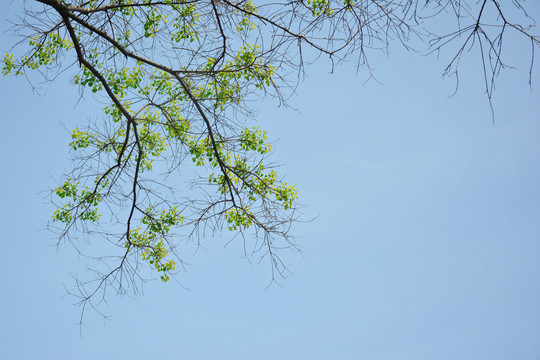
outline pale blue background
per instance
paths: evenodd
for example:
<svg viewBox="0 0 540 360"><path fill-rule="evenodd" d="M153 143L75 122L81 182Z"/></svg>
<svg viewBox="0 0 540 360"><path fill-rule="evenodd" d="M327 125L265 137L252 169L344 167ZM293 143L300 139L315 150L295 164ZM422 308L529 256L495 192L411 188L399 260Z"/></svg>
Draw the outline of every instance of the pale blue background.
<svg viewBox="0 0 540 360"><path fill-rule="evenodd" d="M211 237L194 257L188 253L189 271L178 275L189 291L175 284L148 283L143 297L135 300L110 296L104 310L113 317L108 323L88 312L81 340L78 325L80 310L65 293L64 286L73 288L73 276L84 273L84 267L68 244L57 251L52 234L42 230L52 211L40 192L50 187L70 165L66 157L68 130L98 114L91 98L75 107L77 93L66 76L54 83L44 97L36 96L24 80L10 77L0 79L2 178L1 236L0 359L287 359L454 360L540 359L540 66L535 67L533 91L527 86L528 44L511 39L506 42L514 56L506 60L520 69L502 72L494 98L496 117L494 126L484 94L478 60L473 53L463 65L460 91L448 100L455 84L439 79L445 58L423 57L394 48L389 57L375 54L372 60L382 86L372 81L362 85L367 75L346 64L329 77L326 62L307 68L308 76L289 103L298 110L278 109L273 101L265 102L259 114L260 124L276 142L275 162L284 164L281 170L290 182L298 183L306 218L319 217L311 223L299 224L293 229L306 254L304 258L292 252L284 257L295 275L265 290L270 276L268 264L252 265L243 259L240 243L223 248L224 240ZM1 2L0 11L4 18L20 12L20 2ZM4 54L16 39L3 32L0 49ZM531 14L540 14L539 2L528 2Z"/></svg>

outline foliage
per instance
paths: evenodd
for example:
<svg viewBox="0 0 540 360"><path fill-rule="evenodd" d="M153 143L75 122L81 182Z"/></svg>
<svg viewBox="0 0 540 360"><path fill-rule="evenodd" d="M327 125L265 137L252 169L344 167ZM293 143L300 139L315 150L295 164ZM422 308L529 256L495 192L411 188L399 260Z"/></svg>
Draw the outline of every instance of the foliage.
<svg viewBox="0 0 540 360"><path fill-rule="evenodd" d="M296 187L285 182L268 161L272 148L264 131L254 124L250 101L273 95L284 103L286 92L294 86L295 73L302 73L305 56L327 55L334 63L355 57L371 73L368 54L371 49L385 49L391 40L409 47L411 37L429 43L433 52L457 44L456 56L449 63L445 73L457 73L460 59L468 49L477 46L482 57L487 96L491 99L494 79L503 66L503 36L511 29L531 42L533 50L539 45L539 37L531 33L531 20L519 0L503 5L494 0L476 2L392 0L376 1L344 0L315 0L270 2L250 0L35 0L43 5L42 10L27 10L27 17L17 29L27 37L26 53L20 56L9 53L3 57L3 74L23 75L29 70L40 70L48 80L74 62L80 67L72 76L75 85L107 101L102 122L72 132L70 146L75 158L74 169L53 192L60 201L52 219L52 227L60 230L60 237L76 243L76 235L84 234L91 240L99 232L115 246L115 256L99 257L106 270L98 272L98 285L88 291L83 284L80 296L85 303L110 284L120 292L124 291L123 279L143 278L140 261L157 271L163 281L168 281L176 268L175 259L181 261L177 239L198 237L199 229L211 228L218 235L223 228L240 235L245 243L250 242L253 253L269 259L272 269L283 275L286 268L277 255L282 248L298 248L288 229L296 219L298 195ZM456 28L440 36L423 26L433 19L445 16L457 19ZM167 183L174 171L191 183L191 187ZM507 12L522 22L511 20ZM198 174L191 180L185 174Z"/></svg>

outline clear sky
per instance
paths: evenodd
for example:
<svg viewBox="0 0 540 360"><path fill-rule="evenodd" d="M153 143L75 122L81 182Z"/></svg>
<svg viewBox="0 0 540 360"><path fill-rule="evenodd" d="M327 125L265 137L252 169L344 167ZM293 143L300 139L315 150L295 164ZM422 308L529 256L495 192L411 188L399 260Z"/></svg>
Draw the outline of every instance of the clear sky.
<svg viewBox="0 0 540 360"><path fill-rule="evenodd" d="M527 83L528 44L509 38L510 64L519 68L501 73L494 98L495 125L484 94L478 60L473 54L463 63L460 91L453 97L454 82L439 78L447 58L425 57L393 47L389 57L375 54L372 60L379 82L364 83L367 74L346 63L329 76L329 64L323 61L307 69L308 75L289 102L296 110L278 108L272 100L262 103L258 122L275 141L275 158L290 183L297 183L306 218L317 218L294 227L305 256L290 252L283 257L294 274L267 289L270 273L268 263L251 264L242 257L241 245L218 238L206 238L202 249L192 256L188 246L187 272L177 274L183 285L155 282L146 284L142 298L108 296L104 312L112 317L107 321L88 311L80 338L79 309L64 288L73 289L73 277L86 271L69 244L57 248L54 236L43 229L52 212L45 192L71 166L66 156L70 130L98 115L99 106L90 97L77 105L77 91L66 76L51 85L44 97L34 93L24 78L0 78L0 104L3 114L0 148L2 156L1 188L4 192L0 209L2 229L0 352L1 359L254 359L473 360L540 359L540 97L540 66L535 67L532 92ZM21 2L2 1L0 7L3 19L21 12ZM0 49L4 54L16 40L8 33L1 33ZM528 1L531 14L540 14L540 3ZM1 30L9 28L2 18Z"/></svg>

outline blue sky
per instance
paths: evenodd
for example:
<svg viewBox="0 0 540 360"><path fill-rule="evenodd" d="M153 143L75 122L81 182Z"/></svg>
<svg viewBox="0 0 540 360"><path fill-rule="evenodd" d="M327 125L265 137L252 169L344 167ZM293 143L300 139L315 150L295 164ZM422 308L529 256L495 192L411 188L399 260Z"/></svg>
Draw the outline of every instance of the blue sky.
<svg viewBox="0 0 540 360"><path fill-rule="evenodd" d="M270 278L268 263L252 264L242 258L241 244L233 243L225 247L225 239L205 238L205 247L189 258L187 272L178 275L187 290L173 283L147 282L143 296L136 299L109 296L103 310L112 317L109 322L88 311L80 338L79 309L63 287L73 288L73 276L84 274L85 266L68 244L57 249L54 236L43 229L52 211L44 192L71 166L66 155L70 129L98 115L99 106L90 99L77 105L77 93L66 76L51 85L45 96L36 95L23 79L1 78L0 99L4 117L0 141L3 162L1 182L4 195L0 214L4 254L0 266L2 289L0 323L0 355L6 359L107 359L111 358L256 359L484 360L540 359L540 100L540 66L535 67L532 90L527 86L528 44L510 38L508 62L519 69L505 71L500 76L494 98L496 118L494 126L483 90L478 60L472 52L462 66L461 87L453 98L454 82L439 78L446 58L425 57L393 47L389 57L374 53L372 62L381 85L373 81L364 84L367 75L346 63L329 76L329 64L324 61L307 68L308 75L289 102L295 110L280 108L271 100L262 103L258 122L275 142L274 158L291 183L297 183L306 219L317 218L294 227L305 256L290 252L283 257L294 274L267 289ZM1 3L3 18L20 12L20 3ZM17 40L3 32L0 43L3 53ZM530 3L530 14L540 14L540 5Z"/></svg>

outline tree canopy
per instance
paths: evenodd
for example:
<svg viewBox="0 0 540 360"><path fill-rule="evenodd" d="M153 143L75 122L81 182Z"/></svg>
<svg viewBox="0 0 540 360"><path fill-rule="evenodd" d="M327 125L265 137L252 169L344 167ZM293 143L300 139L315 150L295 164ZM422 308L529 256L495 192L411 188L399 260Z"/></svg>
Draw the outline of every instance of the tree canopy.
<svg viewBox="0 0 540 360"><path fill-rule="evenodd" d="M371 76L370 53L385 50L392 42L411 49L427 43L429 53L449 48L452 54L443 65L444 74L458 76L461 57L473 50L481 57L485 91L490 103L496 77L504 67L504 40L507 32L515 32L530 42L531 62L540 43L540 37L534 33L534 19L527 13L524 1L501 2L494 0L473 1L361 0L303 0L269 2L253 0L230 1L226 0L36 0L42 7L29 9L12 30L24 37L17 54L7 53L3 59L3 74L23 75L32 70L38 70L45 79L52 81L59 72L68 71L82 95L90 93L105 103L102 120L72 130L70 146L74 168L51 193L56 207L50 227L59 232L60 242L67 240L77 247L81 237L97 247L103 239L111 246L108 255L83 253L93 262L94 277L78 281L79 296L84 304L111 288L123 294L128 286L148 277L148 267L158 273L162 281L168 282L182 260L181 242L231 231L236 241L243 241L246 254L269 260L273 276L285 275L286 267L279 257L282 250L299 247L290 231L299 211L297 188L280 175L271 161L272 148L264 131L255 124L256 103L267 95L285 105L304 70L304 64L325 56L334 64L351 61ZM450 29L437 23L453 24Z"/></svg>

